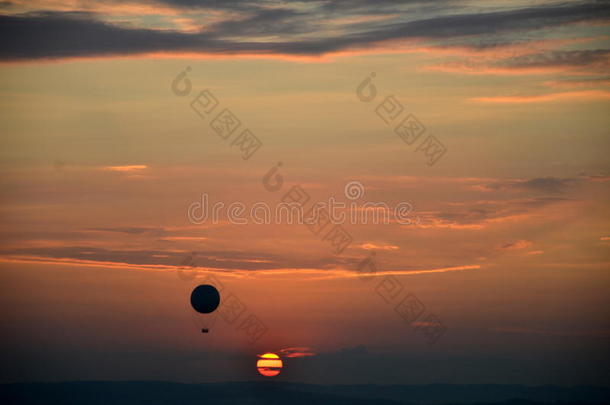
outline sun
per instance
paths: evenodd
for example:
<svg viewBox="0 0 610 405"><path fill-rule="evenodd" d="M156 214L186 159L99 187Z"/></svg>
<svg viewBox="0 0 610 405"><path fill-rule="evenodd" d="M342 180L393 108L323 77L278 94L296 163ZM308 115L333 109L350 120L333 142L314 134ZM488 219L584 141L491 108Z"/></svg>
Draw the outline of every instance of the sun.
<svg viewBox="0 0 610 405"><path fill-rule="evenodd" d="M257 368L259 373L264 376L269 377L273 377L279 375L281 370L283 366L283 362L277 354L271 353L267 353L259 355L259 359L257 362Z"/></svg>

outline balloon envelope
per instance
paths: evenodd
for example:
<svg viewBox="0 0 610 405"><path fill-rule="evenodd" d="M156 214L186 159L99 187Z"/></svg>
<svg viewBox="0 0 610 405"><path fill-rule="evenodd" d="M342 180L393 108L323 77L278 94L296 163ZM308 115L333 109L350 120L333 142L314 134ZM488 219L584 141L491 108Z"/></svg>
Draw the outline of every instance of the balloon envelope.
<svg viewBox="0 0 610 405"><path fill-rule="evenodd" d="M220 295L218 291L214 286L210 285L199 285L192 291L191 296L191 305L197 312L206 314L212 312L217 309L220 303Z"/></svg>

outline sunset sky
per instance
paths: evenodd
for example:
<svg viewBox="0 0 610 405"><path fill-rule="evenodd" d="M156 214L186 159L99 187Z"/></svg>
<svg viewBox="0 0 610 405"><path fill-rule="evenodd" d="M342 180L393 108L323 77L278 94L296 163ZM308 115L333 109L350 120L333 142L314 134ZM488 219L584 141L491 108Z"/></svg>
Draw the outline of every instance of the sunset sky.
<svg viewBox="0 0 610 405"><path fill-rule="evenodd" d="M610 164L610 3L606 1L444 0L245 1L195 0L121 1L0 1L0 239L1 308L3 323L1 381L146 380L202 382L256 379L256 356L270 351L284 357L280 378L294 382L405 384L441 383L574 384L608 385L610 350ZM341 251L303 224L235 224L222 211L217 222L192 223L187 210L206 193L210 202L277 205L295 185L310 195L307 205L332 198L345 203L382 202L392 208L404 202L412 207L409 224L391 218L387 224L342 224L352 241ZM219 315L210 334L201 334L187 300L192 289L206 278L222 284L222 300L237 299L245 310L233 323ZM227 108L241 124L226 140L213 129L214 118ZM394 131L401 120L411 114L423 131L411 144ZM413 297L426 308L417 319L406 321L396 308L404 297ZM219 103L209 116L199 116L194 101L204 90ZM248 158L236 141L247 128L261 143ZM429 138L440 142L447 151L432 163L424 147ZM254 315L265 331L255 340L240 325ZM282 188L270 192L264 178L274 167ZM432 342L425 331L434 318L445 332ZM377 271L363 279L361 272L367 260L374 260ZM344 192L350 182L363 186L354 200Z"/></svg>

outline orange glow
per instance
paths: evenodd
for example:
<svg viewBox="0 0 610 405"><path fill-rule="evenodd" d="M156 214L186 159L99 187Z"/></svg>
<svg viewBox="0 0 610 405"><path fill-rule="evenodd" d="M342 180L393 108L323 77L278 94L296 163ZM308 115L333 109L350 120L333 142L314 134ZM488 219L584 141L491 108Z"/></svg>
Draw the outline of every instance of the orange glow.
<svg viewBox="0 0 610 405"><path fill-rule="evenodd" d="M125 172L141 170L148 168L148 166L144 165L127 165L125 166L107 166L103 168L103 170L116 171L121 172Z"/></svg>
<svg viewBox="0 0 610 405"><path fill-rule="evenodd" d="M495 103L518 104L528 103L547 102L571 100L577 99L586 100L605 100L610 99L610 91L598 90L588 90L584 91L578 91L558 93L524 96L507 96L485 97L472 98L471 101L483 103Z"/></svg>
<svg viewBox="0 0 610 405"><path fill-rule="evenodd" d="M267 377L271 377L279 375L283 365L282 361L279 356L273 353L266 353L259 356L259 360L257 362L257 366L258 372L262 375Z"/></svg>

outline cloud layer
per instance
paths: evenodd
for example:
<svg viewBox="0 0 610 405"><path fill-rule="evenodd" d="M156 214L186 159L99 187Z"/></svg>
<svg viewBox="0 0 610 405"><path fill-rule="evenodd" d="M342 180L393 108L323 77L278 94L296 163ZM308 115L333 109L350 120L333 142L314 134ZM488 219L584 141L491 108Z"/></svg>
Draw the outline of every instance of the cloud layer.
<svg viewBox="0 0 610 405"><path fill-rule="evenodd" d="M4 6L5 11L0 17L0 32L2 39L0 60L23 60L43 58L100 57L159 53L180 54L259 55L320 56L325 54L382 47L389 42L415 40L452 46L459 43L474 48L485 48L515 42L515 34L559 27L567 24L607 22L610 17L610 6L605 2L583 2L535 7L479 10L454 2L435 2L444 5L431 12L418 1L386 2L351 1L347 2L315 2L304 5L299 2L220 2L162 1L169 9L160 9L158 17L169 19L176 25L152 27L140 20L122 15L120 3L109 2L116 8L115 15L93 6L86 10L64 8L25 6L16 2ZM575 63L579 60L598 60L607 54L607 50L593 50L572 54L512 61L508 65L523 66ZM190 20L189 25L200 29L184 31L174 21ZM220 17L210 22L209 13L219 13Z"/></svg>

